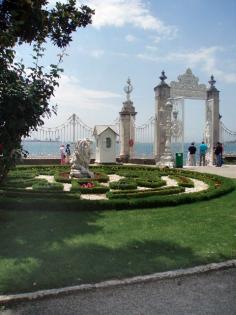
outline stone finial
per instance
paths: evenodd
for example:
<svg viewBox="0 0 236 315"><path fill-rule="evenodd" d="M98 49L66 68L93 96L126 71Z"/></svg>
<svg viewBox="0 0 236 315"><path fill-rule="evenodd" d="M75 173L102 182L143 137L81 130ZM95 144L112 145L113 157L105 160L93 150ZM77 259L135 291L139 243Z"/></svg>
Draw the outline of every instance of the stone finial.
<svg viewBox="0 0 236 315"><path fill-rule="evenodd" d="M127 83L127 84L124 88L125 93L126 93L127 100L129 103L130 99L130 95L133 90L133 86L132 86L130 78L128 78Z"/></svg>
<svg viewBox="0 0 236 315"><path fill-rule="evenodd" d="M215 80L213 75L211 75L210 80L207 82L210 84L210 88L215 88L215 86L216 80Z"/></svg>
<svg viewBox="0 0 236 315"><path fill-rule="evenodd" d="M159 77L161 81L161 84L165 84L165 80L167 79L167 75L166 77L164 69L161 73L161 76Z"/></svg>

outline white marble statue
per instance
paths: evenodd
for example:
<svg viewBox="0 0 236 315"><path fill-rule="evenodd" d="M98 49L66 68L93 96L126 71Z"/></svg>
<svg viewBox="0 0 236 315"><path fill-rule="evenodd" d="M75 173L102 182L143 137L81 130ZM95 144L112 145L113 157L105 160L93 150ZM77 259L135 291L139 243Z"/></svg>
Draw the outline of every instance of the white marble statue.
<svg viewBox="0 0 236 315"><path fill-rule="evenodd" d="M82 178L93 178L94 174L88 170L89 166L91 154L91 146L90 148L91 141L87 139L82 139L84 140L79 140L75 146L75 150L70 159L71 169L70 175L71 177Z"/></svg>

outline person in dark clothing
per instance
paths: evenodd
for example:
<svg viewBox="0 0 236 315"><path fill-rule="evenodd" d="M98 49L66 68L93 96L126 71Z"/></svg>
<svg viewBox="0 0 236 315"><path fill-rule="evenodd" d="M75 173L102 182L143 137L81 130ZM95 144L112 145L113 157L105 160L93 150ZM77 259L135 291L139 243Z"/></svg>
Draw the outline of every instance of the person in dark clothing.
<svg viewBox="0 0 236 315"><path fill-rule="evenodd" d="M219 142L217 142L217 145L216 145L214 153L215 153L216 159L216 165L217 167L221 167L222 165L222 159L223 147L221 143Z"/></svg>
<svg viewBox="0 0 236 315"><path fill-rule="evenodd" d="M189 155L189 166L196 166L196 160L195 155L196 151L196 147L194 143L195 142L192 142L188 149Z"/></svg>
<svg viewBox="0 0 236 315"><path fill-rule="evenodd" d="M65 151L66 155L66 163L68 164L70 160L71 151L70 150L70 144L67 144L66 147Z"/></svg>

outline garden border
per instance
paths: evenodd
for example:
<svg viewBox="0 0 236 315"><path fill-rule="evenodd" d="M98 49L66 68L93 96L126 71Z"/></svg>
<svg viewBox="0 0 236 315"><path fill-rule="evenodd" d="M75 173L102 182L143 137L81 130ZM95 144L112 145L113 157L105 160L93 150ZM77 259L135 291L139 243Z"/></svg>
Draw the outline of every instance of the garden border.
<svg viewBox="0 0 236 315"><path fill-rule="evenodd" d="M42 200L43 198L47 199L48 204L53 203L53 209L61 208L62 204L64 209L71 210L93 211L102 210L113 210L136 209L154 208L158 207L173 206L204 200L208 200L227 194L235 189L235 185L232 179L216 175L204 173L198 173L193 171L189 171L177 169L159 169L148 166L124 165L113 165L111 166L92 166L91 170L97 170L106 174L112 174L121 169L128 172L137 169L145 171L152 171L157 170L161 176L170 175L183 175L186 177L196 178L205 182L210 186L207 190L185 194L176 194L174 199L173 195L144 197L125 199L127 198L104 200L79 200L78 198L79 194L76 194L75 198L73 198L73 194L68 192L60 192L53 194L52 192L48 192L39 194L28 191L24 191L0 190L0 201L4 208L14 204L20 207L21 205L26 208L33 205L26 201L26 197L23 201L21 196L28 197L26 196L37 198ZM46 170L44 166L28 166L26 167L19 167L19 171L31 168ZM46 167L50 173L53 168L58 169L58 166L46 166ZM57 208L55 201L60 198L60 204ZM41 202L36 202L40 209Z"/></svg>

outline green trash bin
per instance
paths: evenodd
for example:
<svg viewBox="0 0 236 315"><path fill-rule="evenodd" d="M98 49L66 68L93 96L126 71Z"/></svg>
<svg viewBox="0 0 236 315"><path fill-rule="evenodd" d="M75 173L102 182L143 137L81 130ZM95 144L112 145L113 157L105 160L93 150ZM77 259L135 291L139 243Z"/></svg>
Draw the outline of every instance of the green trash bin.
<svg viewBox="0 0 236 315"><path fill-rule="evenodd" d="M176 153L176 157L175 164L176 168L183 168L183 153Z"/></svg>

